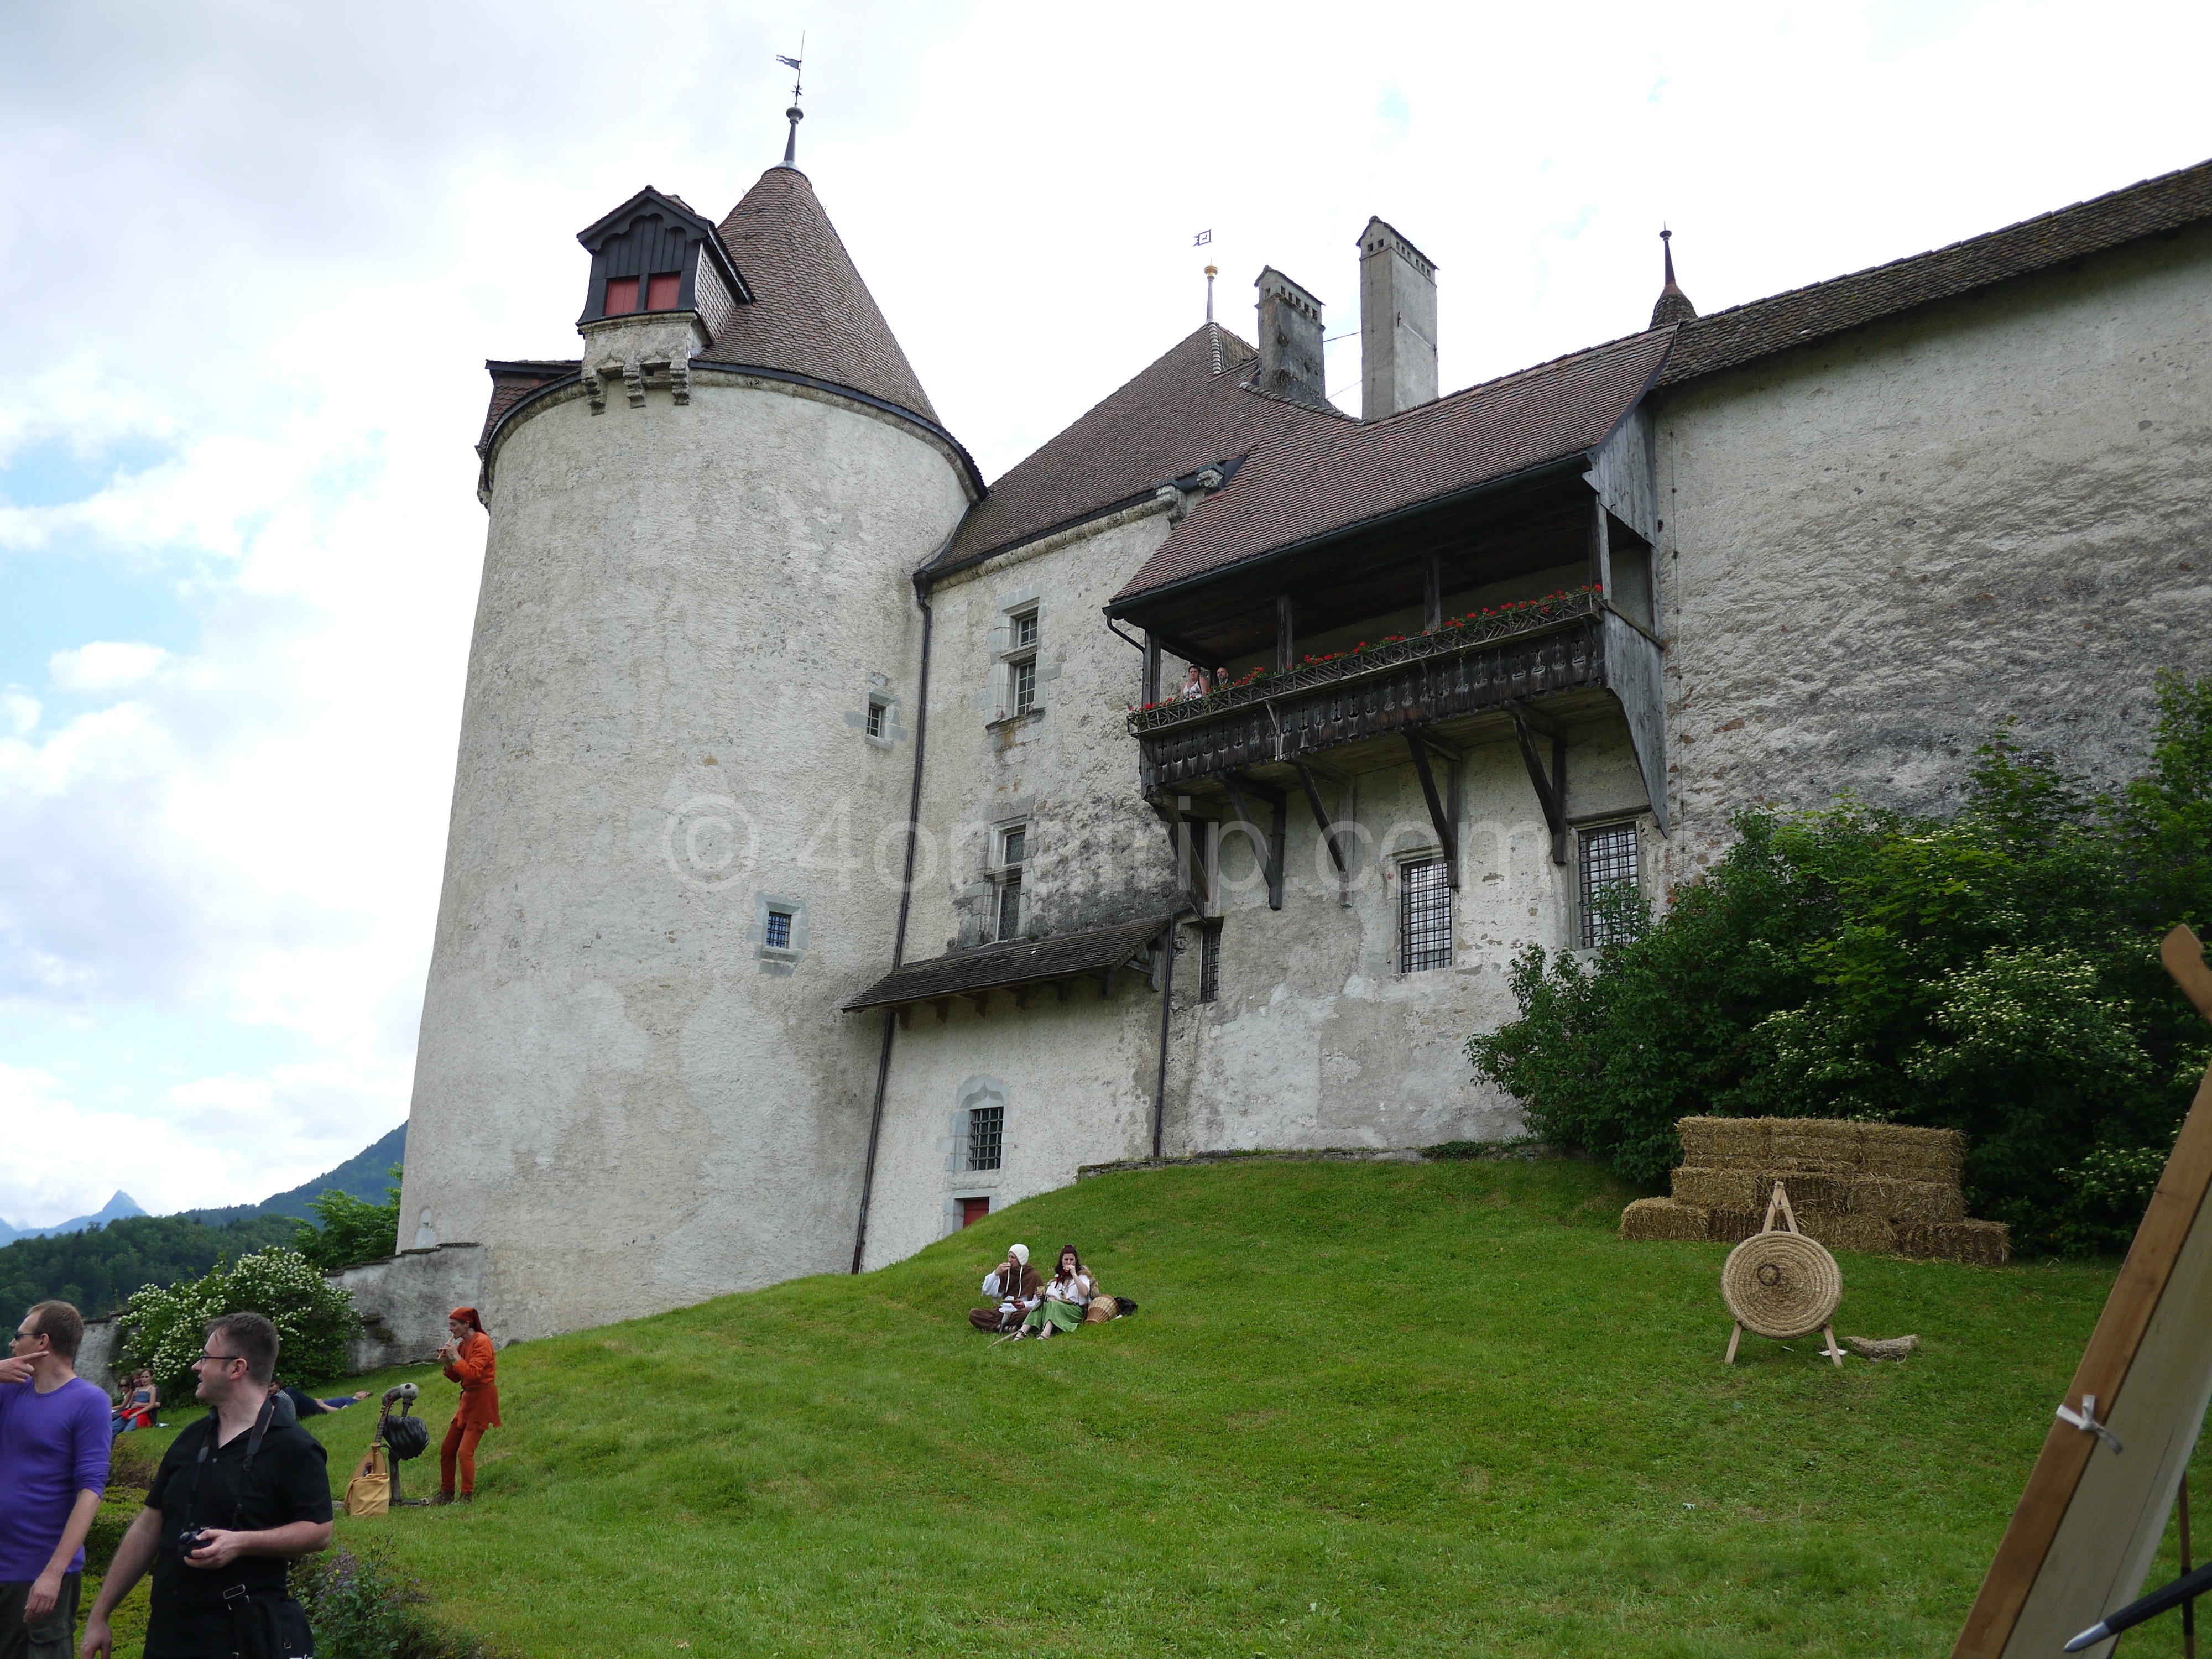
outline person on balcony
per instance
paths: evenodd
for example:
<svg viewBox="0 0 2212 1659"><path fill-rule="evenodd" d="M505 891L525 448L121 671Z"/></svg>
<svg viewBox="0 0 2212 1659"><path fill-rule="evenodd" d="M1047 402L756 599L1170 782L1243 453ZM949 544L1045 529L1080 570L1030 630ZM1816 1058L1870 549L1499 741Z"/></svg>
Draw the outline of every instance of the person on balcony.
<svg viewBox="0 0 2212 1659"><path fill-rule="evenodd" d="M1180 700L1190 700L1206 696L1208 690L1207 676L1202 666L1193 665L1188 673L1180 693Z"/></svg>
<svg viewBox="0 0 2212 1659"><path fill-rule="evenodd" d="M437 1352L446 1376L461 1385L461 1397L441 1449L441 1488L433 1504L456 1502L456 1472L459 1477L459 1502L472 1502L477 1447L488 1427L501 1426L495 1378L495 1350L473 1307L459 1307L449 1315L450 1341Z"/></svg>

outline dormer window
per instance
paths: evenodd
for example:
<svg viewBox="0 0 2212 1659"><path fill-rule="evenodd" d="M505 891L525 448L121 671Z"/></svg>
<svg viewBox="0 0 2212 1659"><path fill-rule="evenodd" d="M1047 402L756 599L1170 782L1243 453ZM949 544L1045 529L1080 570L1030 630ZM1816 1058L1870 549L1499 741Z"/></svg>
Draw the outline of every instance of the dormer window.
<svg viewBox="0 0 2212 1659"><path fill-rule="evenodd" d="M647 189L580 234L578 239L592 255L592 272L581 323L641 313L695 310L710 335L720 329L733 307L751 301L751 292L728 258L713 224L673 198Z"/></svg>

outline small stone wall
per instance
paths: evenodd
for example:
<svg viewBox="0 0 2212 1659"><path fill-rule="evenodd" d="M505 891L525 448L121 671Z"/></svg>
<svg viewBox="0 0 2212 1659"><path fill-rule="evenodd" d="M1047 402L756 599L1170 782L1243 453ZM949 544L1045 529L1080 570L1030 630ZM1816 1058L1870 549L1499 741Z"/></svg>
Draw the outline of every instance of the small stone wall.
<svg viewBox="0 0 2212 1659"><path fill-rule="evenodd" d="M456 1305L482 1306L485 1249L477 1243L453 1243L400 1255L325 1276L350 1293L362 1322L361 1332L348 1343L346 1369L350 1375L430 1361L447 1336L447 1316ZM118 1320L111 1316L87 1321L76 1365L76 1374L113 1394L113 1370L119 1340ZM495 1311L484 1310L487 1322L497 1326Z"/></svg>
<svg viewBox="0 0 2212 1659"><path fill-rule="evenodd" d="M1626 1239L1689 1239L1734 1243L1760 1230L1775 1182L1783 1182L1800 1230L1832 1249L1995 1265L2008 1261L2008 1231L2003 1224L1966 1218L1960 1184L1966 1138L1954 1131L1825 1120L1691 1117L1678 1121L1685 1163L1672 1173L1672 1196L1638 1200L1624 1210L1620 1233Z"/></svg>

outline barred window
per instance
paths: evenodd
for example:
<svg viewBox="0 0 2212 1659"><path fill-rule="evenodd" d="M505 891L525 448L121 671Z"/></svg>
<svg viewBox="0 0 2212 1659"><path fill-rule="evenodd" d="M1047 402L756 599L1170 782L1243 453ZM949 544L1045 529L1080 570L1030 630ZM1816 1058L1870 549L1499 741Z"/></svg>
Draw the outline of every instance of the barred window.
<svg viewBox="0 0 2212 1659"><path fill-rule="evenodd" d="M772 909L767 914L764 942L769 947L778 949L788 949L790 945L791 913Z"/></svg>
<svg viewBox="0 0 2212 1659"><path fill-rule="evenodd" d="M1585 829L1579 832L1578 904L1580 945L1586 949L1595 949L1613 941L1617 929L1601 912L1601 898L1611 889L1640 884L1637 827L1632 822Z"/></svg>
<svg viewBox="0 0 2212 1659"><path fill-rule="evenodd" d="M1203 1003L1213 1002L1218 1000L1219 957L1222 922L1218 919L1201 922L1200 929L1200 967L1199 1000Z"/></svg>
<svg viewBox="0 0 2212 1659"><path fill-rule="evenodd" d="M997 1105L973 1108L968 1113L966 1170L972 1171L994 1170L1001 1168L1005 1107Z"/></svg>
<svg viewBox="0 0 2212 1659"><path fill-rule="evenodd" d="M1444 860L1437 858L1402 865L1400 869L1400 971L1405 974L1453 965L1451 899Z"/></svg>

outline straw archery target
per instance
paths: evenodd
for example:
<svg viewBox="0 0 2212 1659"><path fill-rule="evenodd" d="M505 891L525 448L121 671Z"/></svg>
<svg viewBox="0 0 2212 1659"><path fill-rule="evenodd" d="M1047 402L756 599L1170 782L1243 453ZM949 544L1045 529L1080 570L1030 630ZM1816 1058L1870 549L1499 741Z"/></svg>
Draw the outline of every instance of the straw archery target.
<svg viewBox="0 0 2212 1659"><path fill-rule="evenodd" d="M1808 1237L1790 1231L1769 1231L1754 1235L1735 1247L1723 1266L1721 1285L1723 1300L1738 1323L1756 1334L1771 1338L1791 1338L1819 1331L1832 1319L1841 1296L1840 1273L1828 1249Z"/></svg>

